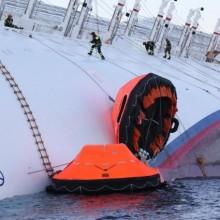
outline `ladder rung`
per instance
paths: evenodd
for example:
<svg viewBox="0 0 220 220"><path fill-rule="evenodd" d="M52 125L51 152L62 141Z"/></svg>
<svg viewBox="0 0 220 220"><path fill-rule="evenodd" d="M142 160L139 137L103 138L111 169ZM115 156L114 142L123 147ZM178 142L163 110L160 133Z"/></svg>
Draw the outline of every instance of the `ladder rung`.
<svg viewBox="0 0 220 220"><path fill-rule="evenodd" d="M21 104L21 107L24 108L29 108L29 105L27 104Z"/></svg>
<svg viewBox="0 0 220 220"><path fill-rule="evenodd" d="M40 132L36 131L32 133L34 134L33 135L37 137L41 137L41 136Z"/></svg>
<svg viewBox="0 0 220 220"><path fill-rule="evenodd" d="M7 70L4 65L1 65L0 63L0 69L5 78L8 82L14 93L17 97L17 99L20 103L20 105L23 109L24 113L25 114L27 118L27 122L29 122L30 128L32 130L33 136L35 140L35 144L37 145L39 153L40 153L40 157L42 161L45 168L46 173L47 171L48 176L52 176L54 173L54 171L50 162L49 157L46 150L45 146L40 133L38 130L38 126L28 103L26 101L25 97L24 97L22 92L19 87L12 75Z"/></svg>
<svg viewBox="0 0 220 220"><path fill-rule="evenodd" d="M41 140L36 140L36 144L40 144L44 142ZM39 135L32 135L37 138L41 138L41 136Z"/></svg>
<svg viewBox="0 0 220 220"><path fill-rule="evenodd" d="M48 156L45 149L38 149L38 150L41 154L42 157L47 157L45 156L49 157Z"/></svg>
<svg viewBox="0 0 220 220"><path fill-rule="evenodd" d="M41 156L40 158L49 160L48 156Z"/></svg>
<svg viewBox="0 0 220 220"><path fill-rule="evenodd" d="M38 129L38 126L30 126L31 129Z"/></svg>
<svg viewBox="0 0 220 220"><path fill-rule="evenodd" d="M50 172L52 172L53 174L54 170L52 169L48 169L45 171Z"/></svg>
<svg viewBox="0 0 220 220"><path fill-rule="evenodd" d="M45 162L47 163L43 162L44 165L47 166L51 166L51 163L49 162Z"/></svg>
<svg viewBox="0 0 220 220"><path fill-rule="evenodd" d="M30 111L28 111L23 114L29 115L27 114L32 115L32 112Z"/></svg>
<svg viewBox="0 0 220 220"><path fill-rule="evenodd" d="M27 119L28 122L35 122L35 119L33 118L31 119Z"/></svg>
<svg viewBox="0 0 220 220"><path fill-rule="evenodd" d="M14 87L18 88L18 86L15 82L15 84L10 84L10 87Z"/></svg>
<svg viewBox="0 0 220 220"><path fill-rule="evenodd" d="M25 98L23 97L18 97L16 98L20 101L25 101Z"/></svg>
<svg viewBox="0 0 220 220"><path fill-rule="evenodd" d="M45 154L40 156L48 156L45 149L38 149L39 153L40 152Z"/></svg>
<svg viewBox="0 0 220 220"><path fill-rule="evenodd" d="M36 121L34 117L28 117L28 119L30 122L30 126L37 126ZM29 114L28 116L30 116Z"/></svg>
<svg viewBox="0 0 220 220"><path fill-rule="evenodd" d="M19 91L15 91L14 89L14 94L21 94L21 93L20 89Z"/></svg>

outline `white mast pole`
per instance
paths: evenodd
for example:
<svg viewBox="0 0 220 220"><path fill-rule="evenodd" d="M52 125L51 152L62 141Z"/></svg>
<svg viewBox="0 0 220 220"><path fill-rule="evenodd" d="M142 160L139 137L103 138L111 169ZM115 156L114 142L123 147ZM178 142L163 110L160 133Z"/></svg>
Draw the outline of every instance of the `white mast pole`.
<svg viewBox="0 0 220 220"><path fill-rule="evenodd" d="M80 37L80 35L82 31L84 25L87 17L89 13L92 9L92 0L84 0L84 4L83 2L82 7L76 26L73 29L71 36L72 37L76 38Z"/></svg>
<svg viewBox="0 0 220 220"><path fill-rule="evenodd" d="M192 26L188 35L188 37L185 44L184 48L182 50L181 55L184 54L184 56L188 57L191 44L193 37L196 33L197 29L199 25L198 21L200 21L198 20L202 17L201 15L201 11L205 10L203 9L205 8L199 8L195 10L195 15L194 19L192 23Z"/></svg>
<svg viewBox="0 0 220 220"><path fill-rule="evenodd" d="M62 29L62 34L65 36L67 36L67 31L68 25L70 21L71 15L76 14L79 4L79 0L70 0L68 6L64 19L61 25Z"/></svg>
<svg viewBox="0 0 220 220"><path fill-rule="evenodd" d="M164 11L168 4L171 0L162 0L161 6L160 6L158 14L156 19L155 20L153 28L150 35L150 39L151 41L155 41L155 42L157 41L158 33L160 32L162 23L163 21Z"/></svg>
<svg viewBox="0 0 220 220"><path fill-rule="evenodd" d="M137 21L137 17L140 10L140 4L141 0L135 0L135 3L132 11L129 18L125 31L125 35L128 36L130 36L133 28L135 24Z"/></svg>
<svg viewBox="0 0 220 220"><path fill-rule="evenodd" d="M162 44L164 38L167 34L167 33L169 30L169 25L171 21L173 16L173 12L175 8L175 6L174 2L171 2L168 9L167 14L165 19L164 24L162 27L162 29L160 33L159 32L157 47L158 52Z"/></svg>
<svg viewBox="0 0 220 220"><path fill-rule="evenodd" d="M4 0L0 0L0 10L4 4Z"/></svg>
<svg viewBox="0 0 220 220"><path fill-rule="evenodd" d="M5 0L0 0L0 20L2 16L4 10Z"/></svg>
<svg viewBox="0 0 220 220"><path fill-rule="evenodd" d="M29 1L26 8L23 16L26 18L30 18L34 10L34 8L37 2L37 0L29 0Z"/></svg>
<svg viewBox="0 0 220 220"><path fill-rule="evenodd" d="M127 0L119 0L112 17L110 24L109 24L107 36L105 40L106 43L112 43L113 40L115 36L119 25L122 17L123 6L124 8L125 2Z"/></svg>
<svg viewBox="0 0 220 220"><path fill-rule="evenodd" d="M178 47L179 51L181 51L183 47L184 40L185 40L190 31L191 21L192 23L192 18L195 12L195 10L191 9L190 10L186 19L186 20L183 31L182 31L179 42L178 43Z"/></svg>
<svg viewBox="0 0 220 220"><path fill-rule="evenodd" d="M216 49L218 42L218 41L220 34L220 17L217 21L217 24L216 25L212 36L208 47L207 52L212 51L214 51Z"/></svg>

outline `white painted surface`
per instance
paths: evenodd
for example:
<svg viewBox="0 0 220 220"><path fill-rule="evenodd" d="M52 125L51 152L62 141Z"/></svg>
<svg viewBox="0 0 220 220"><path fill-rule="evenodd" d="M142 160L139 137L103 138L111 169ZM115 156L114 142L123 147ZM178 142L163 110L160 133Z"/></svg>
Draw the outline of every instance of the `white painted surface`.
<svg viewBox="0 0 220 220"><path fill-rule="evenodd" d="M183 124L177 133L171 135L170 141L201 119L219 109L220 105L220 73L193 61L175 58L169 61L157 56L147 56L142 44L140 49L126 39L115 42L112 46L102 46L106 61L86 55L90 47L89 43L85 41L71 40L50 36L44 36L35 34L33 39L11 31L0 28L0 58L14 77L28 101L36 119L50 157L53 166L70 162L79 151L84 144L103 144L114 143L111 119L111 109L113 104L94 82L80 69L71 62L74 62L82 68L114 98L122 85L134 77L131 72L138 74L152 72L171 80L176 87L178 96L178 116ZM32 193L42 191L49 182L43 171L32 175L27 173L43 169L42 165L27 123L18 102L4 78L0 74L0 98L1 102L0 115L0 170L5 174L5 185L0 188L0 199L15 195ZM207 89L210 93L203 91Z"/></svg>

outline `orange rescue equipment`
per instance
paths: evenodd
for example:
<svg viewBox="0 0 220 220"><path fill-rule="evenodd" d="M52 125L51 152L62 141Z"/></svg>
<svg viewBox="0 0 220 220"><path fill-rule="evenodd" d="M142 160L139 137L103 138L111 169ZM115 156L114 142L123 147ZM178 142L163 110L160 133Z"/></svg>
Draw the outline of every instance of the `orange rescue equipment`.
<svg viewBox="0 0 220 220"><path fill-rule="evenodd" d="M88 193L112 191L132 191L156 187L161 185L160 176L158 170L154 168L151 168L136 158L124 144L113 144L109 145L86 145L72 162L62 171L54 175L52 178L54 184L46 189L49 191L62 192L69 192Z"/></svg>
<svg viewBox="0 0 220 220"><path fill-rule="evenodd" d="M115 135L117 142L126 144L133 153L135 155L139 158L149 159L155 157L164 147L171 133L176 131L178 127L178 120L174 118L177 111L177 99L176 90L173 84L168 80L152 73L140 76L130 81L121 88L118 94L113 108L112 117Z"/></svg>

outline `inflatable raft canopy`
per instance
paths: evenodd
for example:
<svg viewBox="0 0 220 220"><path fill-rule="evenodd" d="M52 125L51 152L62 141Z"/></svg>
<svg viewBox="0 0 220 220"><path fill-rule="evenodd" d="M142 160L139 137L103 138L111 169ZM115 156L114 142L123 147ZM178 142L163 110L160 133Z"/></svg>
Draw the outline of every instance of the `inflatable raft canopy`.
<svg viewBox="0 0 220 220"><path fill-rule="evenodd" d="M178 127L178 122L174 117L177 111L177 98L175 88L171 82L166 79L151 73L151 74L140 76L130 81L120 89L115 102L112 115L113 123L116 139L118 144L102 145L89 145L85 146L74 160L62 171L52 176L53 184L46 189L50 192L68 192L89 193L127 191L133 191L157 187L162 184L161 178L158 170L150 167L138 159L148 159L156 156L164 147L168 139L171 132L175 132Z"/></svg>
<svg viewBox="0 0 220 220"><path fill-rule="evenodd" d="M176 90L173 84L168 80L152 73L140 76L133 79L123 86L117 95L112 114L113 125L117 143L123 143L128 146L131 151L139 158L148 159L155 157L160 151L162 151L168 140L170 133L175 132L177 129L179 124L177 119L174 118L177 111L177 99Z"/></svg>
<svg viewBox="0 0 220 220"><path fill-rule="evenodd" d="M54 175L52 179L53 181L53 185L48 187L46 191L53 192L58 192L95 193L106 192L129 191L133 191L146 189L160 186L161 182L160 175L157 169L151 168L136 158L124 144L113 144L109 145L87 145L83 147L81 151L73 161L62 171Z"/></svg>

